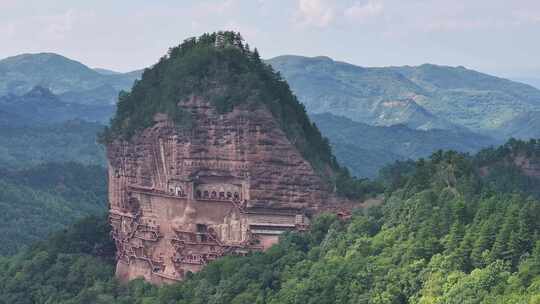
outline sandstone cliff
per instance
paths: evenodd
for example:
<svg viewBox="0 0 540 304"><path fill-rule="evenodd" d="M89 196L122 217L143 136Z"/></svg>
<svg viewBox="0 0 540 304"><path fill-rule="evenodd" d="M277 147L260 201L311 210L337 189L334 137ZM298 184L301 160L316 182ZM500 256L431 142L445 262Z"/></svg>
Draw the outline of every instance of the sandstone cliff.
<svg viewBox="0 0 540 304"><path fill-rule="evenodd" d="M250 250L262 250L276 242L279 234L292 229L306 229L312 214L323 210L348 211L349 207L331 194L329 187L287 138L269 111L263 108L252 110L242 105L225 114L218 114L210 103L199 97L194 96L178 104L194 116L194 126L188 130L180 130L164 114L156 115L156 124L129 141L116 141L108 145L110 206L111 221L118 250L117 274L123 281L141 276L154 283L182 279L187 271L199 271L204 264L224 254L243 254Z"/></svg>
<svg viewBox="0 0 540 304"><path fill-rule="evenodd" d="M172 282L183 279L187 273L199 271L206 263L226 254L245 254L254 250L264 250L276 242L279 235L287 231L308 229L312 215L322 211L331 211L347 216L353 204L335 196L335 189L340 188L336 176L343 178L343 172L332 155L328 143L308 118L303 107L292 94L286 82L243 43L239 33L225 32L187 40L152 68L144 72L141 81L136 83L131 92L120 96L117 112L109 130L105 132L109 170L110 219L117 248L117 276L124 281L140 277L154 283Z"/></svg>

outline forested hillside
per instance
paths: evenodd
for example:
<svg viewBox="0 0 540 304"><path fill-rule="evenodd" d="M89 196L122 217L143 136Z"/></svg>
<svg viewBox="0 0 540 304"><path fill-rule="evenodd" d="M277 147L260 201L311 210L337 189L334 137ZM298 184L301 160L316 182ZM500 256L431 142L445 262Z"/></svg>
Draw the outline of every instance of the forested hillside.
<svg viewBox="0 0 540 304"><path fill-rule="evenodd" d="M306 108L311 119L319 123L324 114L334 113L368 124L374 128L348 128L349 131L370 130L367 134L383 134L387 140L381 140L380 136L367 136L360 140L345 140L335 119L323 121L322 135L329 139L342 164L359 177L373 177L380 168L392 160L423 157L438 149L454 149L461 152L469 152L501 142L511 137L522 138L538 138L539 112L521 111L525 109L533 109L539 96L537 90L527 86L462 68L445 67L428 64L416 67L364 68L322 57L281 56L267 61L279 71ZM73 157L75 150L82 155L82 161L88 163L104 157L92 146L94 137L79 126L62 138L60 124L76 119L107 124L114 111L120 89L129 89L134 80L141 78L142 70L122 73L101 69L91 69L83 64L56 54L43 53L21 55L0 60L0 127L5 130L2 134L15 132L19 136L0 139L6 145L0 145L0 163L9 163L20 156L27 160L33 154L30 164L40 161L57 161L63 157L69 160L78 160ZM469 131L452 121L457 115L460 120L485 120L487 110L496 112L508 118L495 129L486 132L491 137L504 139L492 139ZM232 101L247 97L248 85L238 85L234 92L225 93L219 103L227 107ZM42 129L28 128L51 123L56 124L54 134L49 127ZM181 67L174 76L184 77L187 67ZM471 113L459 114L463 109L476 111L472 118ZM154 79L166 76L148 73L148 77ZM34 149L20 149L22 144L31 145ZM356 158L357 151L363 154L363 158ZM50 152L42 153L40 146ZM155 96L165 101L166 96ZM25 126L23 130L13 128ZM486 111L485 102L490 106ZM86 148L78 149L79 144ZM235 79L239 83L246 81Z"/></svg>
<svg viewBox="0 0 540 304"><path fill-rule="evenodd" d="M103 74L90 68L79 62L54 53L39 53L37 54L22 54L0 60L0 96L9 94L22 95L28 92L37 85L51 90L55 95L59 95L63 102L93 105L115 105L119 90L128 89L140 75L141 71L126 73Z"/></svg>
<svg viewBox="0 0 540 304"><path fill-rule="evenodd" d="M87 166L75 163L49 163L28 168L16 170L0 169L0 228L0 255L16 253L21 248L39 240L43 240L51 233L61 229L83 217L93 214L103 214L106 209L106 174L105 169L99 166Z"/></svg>
<svg viewBox="0 0 540 304"><path fill-rule="evenodd" d="M280 56L267 60L290 84L294 92L310 113L329 113L347 117L355 121L379 126L386 125L404 124L414 129L453 129L463 127L478 133L488 133L506 140L508 135L501 128L503 124L527 112L540 110L540 90L532 86L485 74L462 67L455 67L426 64L418 66L386 67L377 68L356 66L348 63L335 61L327 57ZM534 133L521 133L509 134L526 139L534 137Z"/></svg>
<svg viewBox="0 0 540 304"><path fill-rule="evenodd" d="M375 178L381 168L398 160L417 159L423 157L427 157L439 149L474 153L481 149L497 143L494 139L464 130L444 130L440 129L430 130L415 130L402 125L397 125L385 127L373 126L353 121L347 118L325 113L323 114L312 114L311 119L329 140L332 146L333 152L340 163L348 167L355 176Z"/></svg>
<svg viewBox="0 0 540 304"><path fill-rule="evenodd" d="M523 113L508 121L504 123L501 127L502 133L509 137L522 138L540 138L540 111L528 111L530 112Z"/></svg>
<svg viewBox="0 0 540 304"><path fill-rule="evenodd" d="M491 130L499 128L501 124L513 118L517 115L533 110L537 110L540 105L540 91L532 86L485 74L461 66L457 67L440 66L431 64L425 64L415 67L406 66L392 68L400 73L430 93L428 98L419 102L425 108L436 115L446 117L454 123L465 126L473 130Z"/></svg>
<svg viewBox="0 0 540 304"><path fill-rule="evenodd" d="M82 119L104 121L111 113L111 106L94 106L65 103L47 89L37 87L22 96L11 95L0 97L0 177L0 206L2 210L0 217L0 255L14 254L22 248L46 237L52 232L57 231L85 216L104 213L106 208L106 179L104 147L97 143L97 133L104 127L100 124L88 122Z"/></svg>
<svg viewBox="0 0 540 304"><path fill-rule="evenodd" d="M61 100L59 96L55 95L49 90L40 86L36 86L30 91L20 96L12 95L0 96L0 106L4 112L7 112L14 116L2 125L13 126L20 124L28 126L32 125L41 124L61 123L70 120L80 119L92 122L107 123L114 112L114 105L88 105L73 103L68 103Z"/></svg>
<svg viewBox="0 0 540 304"><path fill-rule="evenodd" d="M383 176L387 189L384 204L355 212L351 219L343 221L331 215L322 215L315 220L310 232L286 234L278 244L266 252L253 254L246 257L228 257L212 263L203 271L178 284L157 288L140 281L121 286L112 277L113 269L107 227L104 220L88 220L14 257L2 259L0 263L0 303L270 303L456 303L513 303L522 304L540 303L540 203L537 196L538 180L520 173L520 168L514 166L512 171L490 170L491 166L503 165L512 168L512 163L507 161L520 154L533 158L540 157L540 147L536 141L525 142L511 141L500 148L486 150L474 157L454 152L436 152L430 158L411 163L400 163L386 169ZM519 182L507 184L508 177ZM517 173L523 178L515 179Z"/></svg>
<svg viewBox="0 0 540 304"><path fill-rule="evenodd" d="M85 164L98 165L105 166L104 147L97 143L97 133L102 130L103 126L99 124L77 120L55 124L45 125L19 126L4 126L0 127L0 168L4 167L16 169L21 167L26 168L36 165L48 162L60 162L73 161Z"/></svg>

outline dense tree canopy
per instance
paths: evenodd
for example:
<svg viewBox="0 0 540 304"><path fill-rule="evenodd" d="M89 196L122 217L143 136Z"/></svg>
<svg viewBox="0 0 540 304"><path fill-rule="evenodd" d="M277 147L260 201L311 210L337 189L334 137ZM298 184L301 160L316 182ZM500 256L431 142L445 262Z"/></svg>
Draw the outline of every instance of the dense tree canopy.
<svg viewBox="0 0 540 304"><path fill-rule="evenodd" d="M10 168L14 169L27 168L49 162L66 162L70 161L92 165L106 165L104 147L96 142L96 134L102 130L103 126L99 124L86 122L80 120L75 120L57 124L11 127L0 126L0 168Z"/></svg>
<svg viewBox="0 0 540 304"><path fill-rule="evenodd" d="M327 141L310 121L303 106L292 93L287 83L268 65L262 62L256 50L251 51L238 32L219 32L185 40L182 44L169 50L168 54L152 67L145 70L140 81L137 81L130 92L120 94L116 116L112 119L110 129L103 134L104 140L111 140L116 137L127 138L152 125L154 113L166 113L175 120L179 127L189 127L192 123L190 115L181 109L177 104L192 95L201 96L212 102L219 112L230 112L236 105L245 103L255 107L265 105L274 115L289 138L314 165L336 167L336 161L332 155Z"/></svg>
<svg viewBox="0 0 540 304"><path fill-rule="evenodd" d="M139 280L123 286L114 280L111 247L105 220L87 220L14 257L0 260L0 303L179 303L183 304L206 303L263 303L268 304L299 303L417 303L421 304L466 303L521 303L525 304L540 303L540 202L532 195L539 184L519 185L511 191L499 188L496 181L506 179L504 171L497 172L497 178L479 173L478 158L454 152L440 151L428 159L410 163L401 163L387 174L392 177L384 204L355 212L351 219L343 221L330 214L322 215L315 219L309 232L287 234L273 247L265 253L255 253L245 257L227 257L211 263L202 272L192 275L182 283L157 288ZM496 163L510 154L503 154L491 160Z"/></svg>
<svg viewBox="0 0 540 304"><path fill-rule="evenodd" d="M102 166L93 166L74 163L48 163L25 169L16 170L0 169L0 207L2 211L0 215L0 254L13 254L23 247L47 237L50 233L61 229L79 219L92 214L101 214L105 211L106 205L107 190L106 171Z"/></svg>

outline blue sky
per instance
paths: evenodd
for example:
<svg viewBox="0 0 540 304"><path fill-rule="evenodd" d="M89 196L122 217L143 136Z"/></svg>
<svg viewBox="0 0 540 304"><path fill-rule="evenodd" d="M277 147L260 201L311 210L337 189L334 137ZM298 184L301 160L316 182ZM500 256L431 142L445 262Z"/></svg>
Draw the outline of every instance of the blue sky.
<svg viewBox="0 0 540 304"><path fill-rule="evenodd" d="M257 46L264 58L285 54L296 54L310 56L324 55L340 60L364 66L415 65L428 62L455 66L460 65L504 76L540 76L540 0L532 0L284 0L173 1L169 0L97 0L89 1L67 0L0 0L0 58L27 52L56 52L80 61L91 66L126 71L151 65L171 47L186 38L210 31L229 29L240 31L251 46Z"/></svg>

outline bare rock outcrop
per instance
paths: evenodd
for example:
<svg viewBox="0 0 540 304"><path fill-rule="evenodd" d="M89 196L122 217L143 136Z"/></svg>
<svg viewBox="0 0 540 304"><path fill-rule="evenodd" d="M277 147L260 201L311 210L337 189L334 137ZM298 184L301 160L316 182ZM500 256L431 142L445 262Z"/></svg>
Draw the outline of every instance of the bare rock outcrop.
<svg viewBox="0 0 540 304"><path fill-rule="evenodd" d="M253 250L263 250L277 242L279 235L286 231L307 229L313 214L326 210L347 214L352 204L337 199L327 185L289 140L272 115L264 106L253 107L248 104L240 105L230 112L220 115L208 101L194 96L178 104L193 117L193 125L189 128L179 128L162 113L155 116L156 123L128 141L117 140L108 144L110 217L117 249L117 276L124 281L140 277L157 284L182 280L188 272L198 272L206 263L226 254L244 254Z"/></svg>

